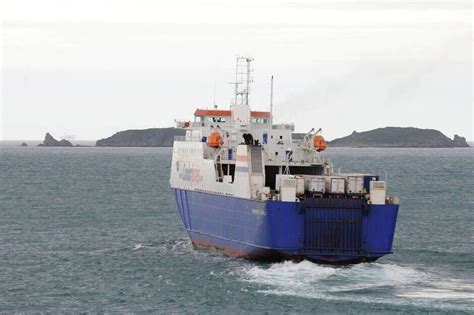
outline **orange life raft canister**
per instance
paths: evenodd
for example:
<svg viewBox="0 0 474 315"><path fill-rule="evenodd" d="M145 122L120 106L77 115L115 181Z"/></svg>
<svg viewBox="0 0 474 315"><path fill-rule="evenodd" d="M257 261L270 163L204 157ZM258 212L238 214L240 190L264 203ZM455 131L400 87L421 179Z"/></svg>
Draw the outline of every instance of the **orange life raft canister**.
<svg viewBox="0 0 474 315"><path fill-rule="evenodd" d="M315 137L314 135L313 142L314 148L319 152L325 150L327 147L327 145L324 139L321 135L316 135Z"/></svg>
<svg viewBox="0 0 474 315"><path fill-rule="evenodd" d="M222 146L223 142L223 140L219 132L213 131L208 138L207 146L214 148L218 148Z"/></svg>

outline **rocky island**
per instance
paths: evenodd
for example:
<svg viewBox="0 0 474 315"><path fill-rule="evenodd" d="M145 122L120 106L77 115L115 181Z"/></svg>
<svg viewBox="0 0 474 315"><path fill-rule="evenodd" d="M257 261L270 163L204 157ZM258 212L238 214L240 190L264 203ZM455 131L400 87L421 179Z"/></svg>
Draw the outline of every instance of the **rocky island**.
<svg viewBox="0 0 474 315"><path fill-rule="evenodd" d="M37 146L52 147L72 147L73 145L72 143L67 140L63 139L59 141L54 138L50 133L46 133L43 143L42 143Z"/></svg>
<svg viewBox="0 0 474 315"><path fill-rule="evenodd" d="M367 147L420 148L442 148L465 147L469 147L469 145L464 137L456 135L451 139L439 131L432 129L424 129L409 127L385 127L363 132L354 131L351 135L333 140L328 142L330 147Z"/></svg>
<svg viewBox="0 0 474 315"><path fill-rule="evenodd" d="M96 147L169 147L173 146L174 136L185 136L185 130L176 128L149 128L151 129L137 130L127 130L118 132L110 137L96 141Z"/></svg>
<svg viewBox="0 0 474 315"><path fill-rule="evenodd" d="M328 142L330 147L387 147L400 148L404 147L409 148L440 148L463 147L470 147L465 138L455 135L454 139L450 139L438 130L430 129L395 127L386 127L363 132L354 131L351 135L333 140ZM175 136L185 136L185 129L171 128L154 128L139 130L127 130L118 132L111 136L97 141L95 147L172 147ZM293 133L293 139L302 139L305 134Z"/></svg>

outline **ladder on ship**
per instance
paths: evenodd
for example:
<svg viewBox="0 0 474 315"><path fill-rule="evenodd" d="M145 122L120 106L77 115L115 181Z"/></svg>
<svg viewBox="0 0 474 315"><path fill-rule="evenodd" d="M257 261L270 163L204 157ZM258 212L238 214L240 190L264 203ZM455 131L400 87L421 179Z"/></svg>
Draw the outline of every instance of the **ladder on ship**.
<svg viewBox="0 0 474 315"><path fill-rule="evenodd" d="M251 158L252 174L262 174L263 172L262 153L262 148L259 146L250 146L250 154Z"/></svg>
<svg viewBox="0 0 474 315"><path fill-rule="evenodd" d="M224 175L221 160L220 155L218 155L215 160L214 166L215 166L216 181L219 182L223 182L223 177Z"/></svg>

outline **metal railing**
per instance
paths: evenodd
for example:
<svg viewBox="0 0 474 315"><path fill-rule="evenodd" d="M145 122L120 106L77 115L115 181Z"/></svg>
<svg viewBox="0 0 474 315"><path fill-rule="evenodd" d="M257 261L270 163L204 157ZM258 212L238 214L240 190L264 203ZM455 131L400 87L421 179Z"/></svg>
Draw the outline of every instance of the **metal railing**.
<svg viewBox="0 0 474 315"><path fill-rule="evenodd" d="M174 136L174 141L186 141L186 136L176 135L178 136Z"/></svg>

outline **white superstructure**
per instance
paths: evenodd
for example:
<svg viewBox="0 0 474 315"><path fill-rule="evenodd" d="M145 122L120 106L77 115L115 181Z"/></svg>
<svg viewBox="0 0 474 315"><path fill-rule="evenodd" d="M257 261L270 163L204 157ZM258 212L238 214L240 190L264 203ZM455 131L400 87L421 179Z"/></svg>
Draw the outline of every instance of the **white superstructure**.
<svg viewBox="0 0 474 315"><path fill-rule="evenodd" d="M316 169L319 175L332 173L332 166L321 158L319 153L313 145L314 131L310 132L301 143L295 143L291 140L295 125L289 124L272 125L271 112L251 111L249 104L249 100L251 77L251 58L238 57L235 87L235 102L229 110L213 109L197 109L194 114L194 121L178 122L177 127L186 129L186 136L174 142L171 181L173 187L196 190L245 198L267 199L278 197L273 192L275 188L275 174L288 174L295 167ZM270 181L265 177L270 169L273 177Z"/></svg>

